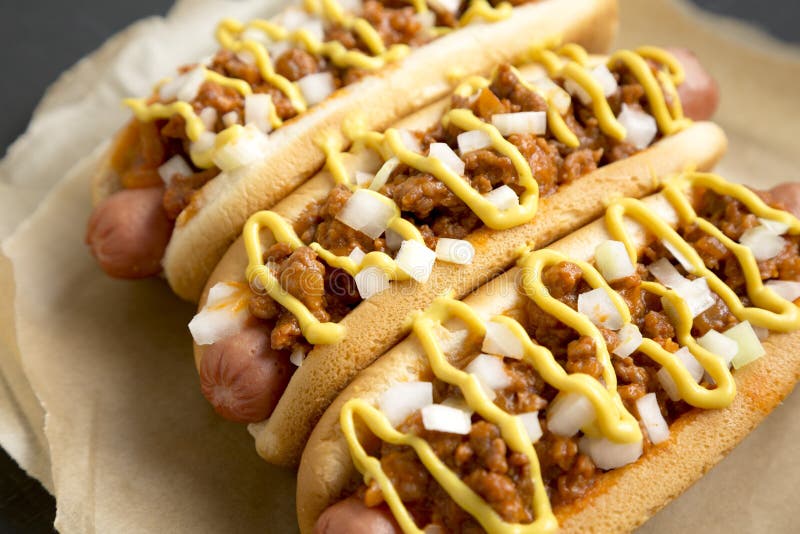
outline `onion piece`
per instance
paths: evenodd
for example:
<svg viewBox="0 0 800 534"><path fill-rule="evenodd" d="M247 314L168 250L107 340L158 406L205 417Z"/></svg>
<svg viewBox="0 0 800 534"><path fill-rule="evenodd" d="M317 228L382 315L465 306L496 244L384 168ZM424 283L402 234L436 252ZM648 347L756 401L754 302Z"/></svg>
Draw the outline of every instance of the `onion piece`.
<svg viewBox="0 0 800 534"><path fill-rule="evenodd" d="M243 133L232 141L224 145L221 149L217 151L213 158L213 162L224 172L228 172L249 164L254 162L262 156L268 142L267 136L253 126L245 126Z"/></svg>
<svg viewBox="0 0 800 534"><path fill-rule="evenodd" d="M158 173L166 185L169 186L174 176L179 175L186 177L191 176L193 173L192 169L181 155L177 154L158 167Z"/></svg>
<svg viewBox="0 0 800 534"><path fill-rule="evenodd" d="M593 406L587 397L579 393L567 392L560 392L549 406L547 415L548 429L555 434L564 437L569 437L573 436L582 428L592 422L595 418L595 411Z"/></svg>
<svg viewBox="0 0 800 534"><path fill-rule="evenodd" d="M486 331L481 350L486 353L516 359L521 359L524 355L524 348L522 343L512 331L505 324L493 321L486 322Z"/></svg>
<svg viewBox="0 0 800 534"><path fill-rule="evenodd" d="M323 21L318 18L313 18L304 23L298 30L307 31L314 40L322 42L324 39L324 28Z"/></svg>
<svg viewBox="0 0 800 534"><path fill-rule="evenodd" d="M483 149L491 146L491 139L488 134L481 130L473 130L463 132L457 136L457 141L459 152L462 157L467 153L477 150Z"/></svg>
<svg viewBox="0 0 800 534"><path fill-rule="evenodd" d="M400 160L396 157L392 157L384 162L384 163L376 174L369 187L371 190L378 191L384 186L391 174L397 167L400 163Z"/></svg>
<svg viewBox="0 0 800 534"><path fill-rule="evenodd" d="M534 80L531 80L531 84L542 92L549 102L556 110L562 116L568 112L572 102L570 94L563 88L554 82L546 75Z"/></svg>
<svg viewBox="0 0 800 534"><path fill-rule="evenodd" d="M191 152L205 152L212 149L215 145L217 136L214 132L209 131L205 131L200 134L197 140L191 143L190 148Z"/></svg>
<svg viewBox="0 0 800 534"><path fill-rule="evenodd" d="M699 278L692 280L685 288L675 289L686 302L689 308L693 319L710 308L714 305L715 301L714 295L711 291L705 278Z"/></svg>
<svg viewBox="0 0 800 534"><path fill-rule="evenodd" d="M375 175L371 173L360 171L356 171L355 176L355 183L360 187L364 187L371 183L374 179Z"/></svg>
<svg viewBox="0 0 800 534"><path fill-rule="evenodd" d="M269 94L259 93L246 95L244 108L245 116L245 124L252 124L259 130L264 133L268 133L272 130L272 126L269 116L273 106L272 102L272 98Z"/></svg>
<svg viewBox="0 0 800 534"><path fill-rule="evenodd" d="M204 307L193 317L188 326L196 345L209 345L234 334L241 330L249 316L246 306L227 306L223 305L226 300L230 299L232 304L239 300L234 298L240 288L224 282L219 282L210 289Z"/></svg>
<svg viewBox="0 0 800 534"><path fill-rule="evenodd" d="M240 35L240 41L254 41L263 45L267 45L271 43L271 40L267 34L262 30L255 27L249 27L243 31Z"/></svg>
<svg viewBox="0 0 800 534"><path fill-rule="evenodd" d="M601 63L588 72L598 83L604 96L608 97L614 94L618 88L618 84L614 76L609 70L606 65ZM586 107L592 103L592 96L577 82L568 78L565 82L565 88L571 94L577 97Z"/></svg>
<svg viewBox="0 0 800 534"><path fill-rule="evenodd" d="M359 271L354 277L357 289L361 298L366 300L377 294L381 293L390 287L389 280L385 272L377 266L370 266Z"/></svg>
<svg viewBox="0 0 800 534"><path fill-rule="evenodd" d="M303 366L302 365L306 356L306 352L302 348L298 347L299 348L294 349L289 358L290 362L297 367Z"/></svg>
<svg viewBox="0 0 800 534"><path fill-rule="evenodd" d="M752 362L762 357L766 352L757 335L753 329L750 323L746 320L726 330L723 334L737 342L738 346L738 350L735 356L732 360L732 364L735 369L739 369Z"/></svg>
<svg viewBox="0 0 800 534"><path fill-rule="evenodd" d="M624 324L623 319L610 297L604 288L597 288L578 295L578 312L588 317L596 326L613 330L619 330Z"/></svg>
<svg viewBox="0 0 800 534"><path fill-rule="evenodd" d="M765 286L775 292L780 297L792 303L800 297L800 282L795 281L771 280L766 282Z"/></svg>
<svg viewBox="0 0 800 534"><path fill-rule="evenodd" d="M762 226L772 233L776 235L784 235L789 229L789 225L785 223L778 221L770 219L762 218L758 218L758 219Z"/></svg>
<svg viewBox="0 0 800 534"><path fill-rule="evenodd" d="M203 123L206 129L213 132L218 118L218 113L216 109L210 106L206 106L208 107L203 108L199 114L199 117Z"/></svg>
<svg viewBox="0 0 800 534"><path fill-rule="evenodd" d="M672 355L679 360L689 373L693 380L698 383L703 376L704 370L702 366L691 353L687 347L682 347ZM668 371L666 367L662 367L657 373L656 376L665 391L671 400L676 401L681 399L680 393L676 383Z"/></svg>
<svg viewBox="0 0 800 534"><path fill-rule="evenodd" d="M490 389L495 390L501 390L511 385L511 379L505 369L502 359L497 357L486 354L479 354L465 367L464 371L468 373L476 376L481 383Z"/></svg>
<svg viewBox="0 0 800 534"><path fill-rule="evenodd" d="M536 443L541 437L543 433L538 415L538 411L531 412L521 413L516 416L521 420L521 421L526 431L531 443Z"/></svg>
<svg viewBox="0 0 800 534"><path fill-rule="evenodd" d="M642 150L648 147L655 137L658 130L657 124L654 118L646 113L635 109L623 103L622 110L617 119L626 131L625 141L631 143L638 149Z"/></svg>
<svg viewBox="0 0 800 534"><path fill-rule="evenodd" d="M235 110L227 113L222 116L222 121L225 126L229 127L239 123L239 113Z"/></svg>
<svg viewBox="0 0 800 534"><path fill-rule="evenodd" d="M439 143L431 143L429 150L429 157L439 160L447 167L451 169L457 176L464 176L465 164L451 148L445 143L437 142Z"/></svg>
<svg viewBox="0 0 800 534"><path fill-rule="evenodd" d="M387 228L390 220L395 214L394 207L381 196L376 193L363 189L357 189L348 200L343 207L336 215L336 219L354 229L363 233L373 239L378 238Z"/></svg>
<svg viewBox="0 0 800 534"><path fill-rule="evenodd" d="M729 367L731 363L738 351L738 343L733 339L715 330L709 330L706 334L696 339L697 343L702 347L722 359L726 367Z"/></svg>
<svg viewBox="0 0 800 534"><path fill-rule="evenodd" d="M678 289L689 284L689 280L682 276L678 270L671 264L667 258L661 258L647 266L647 270L663 285L672 289Z"/></svg>
<svg viewBox="0 0 800 534"><path fill-rule="evenodd" d="M505 211L519 206L519 198L513 189L507 185L503 185L482 196L488 201L501 211Z"/></svg>
<svg viewBox="0 0 800 534"><path fill-rule="evenodd" d="M786 242L783 238L777 235L764 226L756 226L745 231L739 239L739 243L749 248L757 261L763 261L776 257L783 249Z"/></svg>
<svg viewBox="0 0 800 534"><path fill-rule="evenodd" d="M360 247L356 246L350 253L348 256L357 266L360 266L366 256L366 254Z"/></svg>
<svg viewBox="0 0 800 534"><path fill-rule="evenodd" d="M313 106L322 102L335 91L335 86L333 77L330 72L321 72L310 74L302 78L296 82L298 87L309 106Z"/></svg>
<svg viewBox="0 0 800 534"><path fill-rule="evenodd" d="M658 444L669 439L670 432L669 427L661 412L655 393L649 393L637 399L636 405L639 417L643 424L650 440L654 444Z"/></svg>
<svg viewBox="0 0 800 534"><path fill-rule="evenodd" d="M638 327L632 323L627 323L618 332L619 343L612 351L615 355L621 358L625 358L631 355L640 347L643 340L643 337Z"/></svg>
<svg viewBox="0 0 800 534"><path fill-rule="evenodd" d="M422 151L420 142L417 138L413 133L406 129L401 128L397 130L397 131L400 138L405 148L413 152L418 153Z"/></svg>
<svg viewBox="0 0 800 534"><path fill-rule="evenodd" d="M458 409L465 412L471 414L475 411L469 406L464 398L460 397L455 397L451 396L442 401L441 404L447 406Z"/></svg>
<svg viewBox="0 0 800 534"><path fill-rule="evenodd" d="M435 27L436 21L436 14L433 10L428 10L421 13L415 13L415 16L422 27L429 30Z"/></svg>
<svg viewBox="0 0 800 534"><path fill-rule="evenodd" d="M471 414L452 407L440 404L431 404L422 408L421 412L423 425L426 430L443 432L464 435L469 434L471 427Z"/></svg>
<svg viewBox="0 0 800 534"><path fill-rule="evenodd" d="M491 118L491 122L504 137L514 134L529 134L542 135L546 132L547 120L545 111L530 111L528 112L504 113L493 114Z"/></svg>
<svg viewBox="0 0 800 534"><path fill-rule="evenodd" d="M418 410L433 403L433 388L431 382L414 381L396 383L382 394L379 399L378 404L380 410L386 417L392 426L396 427L401 423L409 416Z"/></svg>
<svg viewBox="0 0 800 534"><path fill-rule="evenodd" d="M642 455L643 449L642 441L638 441L633 443L616 443L611 441L606 438L593 438L585 436L580 439L580 446L591 458L595 465L601 469L606 470L616 469L634 462Z"/></svg>
<svg viewBox="0 0 800 534"><path fill-rule="evenodd" d="M162 101L167 102L175 99L181 101L190 102L196 98L201 86L205 81L205 67L199 66L189 71L184 73L163 85L159 90L159 97Z"/></svg>
<svg viewBox="0 0 800 534"><path fill-rule="evenodd" d="M439 238L437 244L435 253L437 258L443 261L463 265L471 264L475 255L475 247L468 241L459 239L443 238Z"/></svg>
<svg viewBox="0 0 800 534"><path fill-rule="evenodd" d="M436 257L435 252L431 250L423 244L413 240L404 240L395 258L395 262L399 268L418 282L423 283L427 282L430 277Z"/></svg>
<svg viewBox="0 0 800 534"><path fill-rule="evenodd" d="M241 50L235 54L237 59L241 62L249 65L253 65L256 63L256 59L254 55L248 50Z"/></svg>
<svg viewBox="0 0 800 534"><path fill-rule="evenodd" d="M456 13L461 5L461 0L430 0L429 3L432 6L440 9L447 12L452 13Z"/></svg>
<svg viewBox="0 0 800 534"><path fill-rule="evenodd" d="M595 248L595 262L599 271L605 280L611 281L627 277L635 273L636 270L628 255L626 248L622 242L613 240L606 240Z"/></svg>
<svg viewBox="0 0 800 534"><path fill-rule="evenodd" d="M694 273L695 269L694 265L670 242L666 239L662 239L662 244L669 252L681 265L685 269L687 273Z"/></svg>

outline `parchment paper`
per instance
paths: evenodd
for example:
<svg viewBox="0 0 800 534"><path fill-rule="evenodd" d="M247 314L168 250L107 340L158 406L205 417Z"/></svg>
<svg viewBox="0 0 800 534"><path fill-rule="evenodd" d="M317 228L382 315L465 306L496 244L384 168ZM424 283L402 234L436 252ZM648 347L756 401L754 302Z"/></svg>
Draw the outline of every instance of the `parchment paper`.
<svg viewBox="0 0 800 534"><path fill-rule="evenodd" d="M171 295L163 281L121 282L105 278L91 260L81 239L90 209L86 169L100 145L128 116L119 105L120 97L146 93L154 80L171 73L175 65L203 57L213 51L212 28L221 16L249 17L270 14L279 3L268 1L182 0L165 19L153 18L136 23L64 74L43 99L28 130L0 164L0 238L4 238L0 276L0 444L30 473L41 480L58 499L57 528L63 532L290 532L295 530L293 473L268 466L257 457L245 427L219 420L199 393L186 325L194 310ZM699 14L669 0L622 0L622 45L679 44L693 48L721 82L723 99L717 119L727 129L732 145L720 168L727 177L761 187L797 177L800 145L793 131L800 118L795 96L800 78L800 52L737 24ZM723 462L640 530L644 532L790 532L796 529L794 487L800 478L797 444L800 437L800 397L795 393Z"/></svg>

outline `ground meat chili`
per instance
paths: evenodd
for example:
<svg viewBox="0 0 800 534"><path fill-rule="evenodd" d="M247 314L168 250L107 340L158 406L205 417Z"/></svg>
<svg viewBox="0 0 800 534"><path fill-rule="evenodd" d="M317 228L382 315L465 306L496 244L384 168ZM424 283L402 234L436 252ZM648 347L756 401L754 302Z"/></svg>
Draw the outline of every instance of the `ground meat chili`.
<svg viewBox="0 0 800 534"><path fill-rule="evenodd" d="M441 460L479 494L507 521L528 522L534 520L530 506L532 488L526 478L529 474L527 461L506 447L496 426L473 414L471 432L466 436L425 430L418 410L397 428L418 435L428 442ZM535 447L550 500L555 510L585 496L603 473L578 446L579 436L562 437L549 432L544 411L557 394L529 364L505 357L504 366L511 385L496 391L495 405L512 414L539 411L543 434ZM397 489L402 500L420 527L434 522L452 532L479 531L479 525L438 486L410 448L381 442L378 453L382 468ZM632 322L638 326L644 337L651 338L672 353L679 349L674 326L661 306L661 300L641 289L641 281L653 279L645 266L660 258L669 258L684 276L690 277L658 241L652 241L642 250L636 272L630 276L608 282L621 295L630 309ZM537 343L547 348L568 373L584 373L600 379L602 366L595 356L593 340L576 332L546 313L531 300L527 300L522 310L512 310L507 314L518 320ZM637 417L636 400L649 393L655 393L662 413L669 424L694 408L682 401L671 401L656 376L661 366L638 350L627 358L612 357L618 391L627 410ZM745 230L759 223L740 201L697 187L692 196L694 208L700 216L710 221L732 239L738 239ZM677 228L678 233L696 249L707 267L713 271L747 304L746 288L735 256L719 243L714 243L694 225L683 224ZM577 310L578 295L590 289L577 265L563 262L543 269L542 279L551 296ZM777 257L759 263L762 279L800 280L800 237L785 235L786 245ZM697 338L712 328L723 331L738 321L718 297L715 305L694 319L692 335ZM434 402L450 399L464 400L458 387L433 379ZM368 506L382 506L383 498L377 483L359 487L357 493ZM615 332L600 328L610 351L618 344ZM652 445L643 430L645 455ZM773 207L783 207L767 197L766 202ZM465 364L479 352L474 350L472 356L463 360ZM713 388L704 378L703 387Z"/></svg>

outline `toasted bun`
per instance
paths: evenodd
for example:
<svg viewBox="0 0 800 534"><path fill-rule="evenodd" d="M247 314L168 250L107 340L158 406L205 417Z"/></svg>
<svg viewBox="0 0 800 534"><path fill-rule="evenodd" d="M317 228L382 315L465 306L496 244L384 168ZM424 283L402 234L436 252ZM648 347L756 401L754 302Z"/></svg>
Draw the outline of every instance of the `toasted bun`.
<svg viewBox="0 0 800 534"><path fill-rule="evenodd" d="M735 372L738 393L730 406L721 410L695 410L678 419L671 427L670 439L650 451L635 463L602 475L593 489L582 499L556 511L562 532L629 532L645 521L688 487L719 461L789 394L800 377L800 331L789 334L772 334L764 343L767 355ZM303 455L298 474L297 509L301 533L311 533L318 517L327 507L341 499L360 479L339 426L339 412L346 401L355 397L373 401L394 382L419 379L429 368L425 354L414 336L409 337L359 374L326 411L311 435ZM526 298L518 287L519 269L515 268L473 293L465 301L485 319L521 305ZM574 258L590 259L598 242L610 238L601 219L568 236L550 247ZM661 196L657 195L646 200L655 212L669 215L669 209ZM446 345L447 330L442 329L442 336ZM641 239L644 235L639 231L633 239Z"/></svg>
<svg viewBox="0 0 800 534"><path fill-rule="evenodd" d="M179 217L163 261L166 277L174 291L182 298L197 302L206 280L250 214L260 209L270 208L301 184L324 163L324 155L316 143L321 138L334 138L344 143L341 124L360 112L366 125L374 129L383 129L399 118L445 95L450 89L450 77L488 72L495 64L513 59L537 40L555 36L582 45L591 51L603 51L609 47L616 34L617 20L617 0L543 0L536 3L515 8L512 17L497 23L472 25L439 39L414 51L403 61L342 90L307 113L271 134L268 151L257 165L222 174L207 184L193 200L193 206ZM119 177L102 165L93 181L95 199L99 199L119 188Z"/></svg>
<svg viewBox="0 0 800 534"><path fill-rule="evenodd" d="M340 322L348 329L345 339L336 345L317 345L297 370L271 416L256 432L256 446L260 455L270 462L290 466L297 464L302 448L319 417L336 396L358 373L399 341L408 331L407 318L411 312L425 308L438 296L450 290L460 299L513 264L519 247L531 245L541 247L581 227L600 215L609 201L620 196L641 197L656 190L657 182L654 177L681 171L691 165L703 170L712 167L725 151L726 139L722 131L713 123L697 123L680 133L663 139L648 149L631 157L603 167L562 188L551 196L541 200L538 213L532 222L508 230L498 231L482 228L468 237L477 251L472 264L461 266L437 261L428 283L394 282L392 289L363 302ZM333 183L327 172L323 172L276 206L275 210L292 221L311 202L324 198ZM220 281L243 281L247 264L244 244L240 238L227 252L208 281L206 291ZM416 114L400 124L403 128L437 119L442 108L440 104ZM202 356L203 347L195 347L195 357L198 364ZM272 239L269 232L262 232L265 247Z"/></svg>

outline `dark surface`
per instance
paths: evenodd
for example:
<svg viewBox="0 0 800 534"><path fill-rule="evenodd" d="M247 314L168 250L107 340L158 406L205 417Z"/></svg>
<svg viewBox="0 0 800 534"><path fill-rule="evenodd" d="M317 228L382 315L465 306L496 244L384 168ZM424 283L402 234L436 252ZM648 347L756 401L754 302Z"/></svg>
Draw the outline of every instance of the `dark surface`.
<svg viewBox="0 0 800 534"><path fill-rule="evenodd" d="M3 119L0 123L0 154L4 154L8 146L23 133L33 109L45 90L60 74L79 59L99 46L109 37L135 20L149 15L164 14L171 4L172 0L28 0L24 2L1 0L0 5L0 63L4 71L0 78L0 94L3 98ZM55 513L55 501L38 482L26 476L6 453L0 449L0 532L24 532L28 533L51 532ZM731 15L751 21L784 40L800 43L800 30L796 27L800 16L800 3L796 0L764 0L757 2L742 0L692 0L712 12Z"/></svg>

